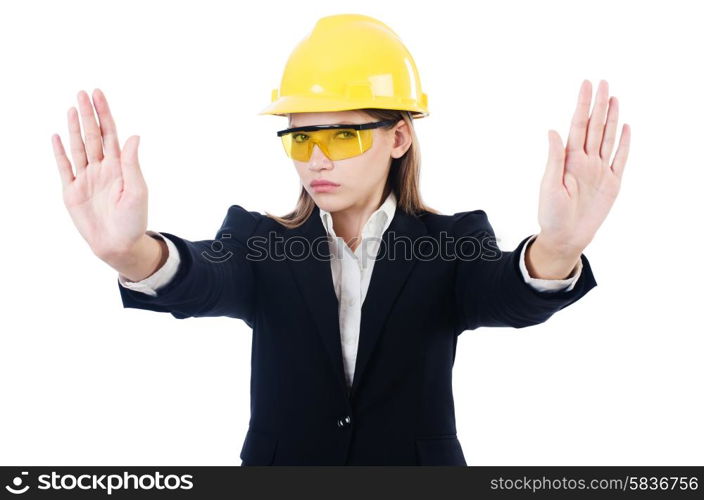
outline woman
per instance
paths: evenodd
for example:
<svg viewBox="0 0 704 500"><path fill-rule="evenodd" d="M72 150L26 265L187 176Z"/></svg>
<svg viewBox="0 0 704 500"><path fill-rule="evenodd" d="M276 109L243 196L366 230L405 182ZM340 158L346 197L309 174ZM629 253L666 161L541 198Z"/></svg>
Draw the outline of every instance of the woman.
<svg viewBox="0 0 704 500"><path fill-rule="evenodd" d="M253 329L250 424L240 456L244 465L467 465L455 426L452 386L452 367L459 333L482 326L524 327L537 324L584 296L596 283L583 251L604 219L618 192L631 134L625 125L612 167L609 163L617 119L616 99L611 100L605 127L607 88L601 84L593 117L588 120L591 91L588 81L583 83L566 150L556 132L550 131L550 156L541 187L539 214L541 233L524 238L512 252L498 249L486 213L481 210L442 215L422 203L418 187L420 157L412 119L429 116L413 59L395 34L381 22L363 15L341 15L322 18L289 57L280 89L273 91L271 105L261 113L288 116L288 128L279 132L286 154L292 159L302 182L297 207L285 216L264 215L232 204L214 240L191 241L165 232L147 231L147 191L137 159L138 136L130 137L120 152L115 126L105 97L97 88L92 97L101 125L97 125L86 93L77 95L86 136L84 145L75 108L68 113L75 176L57 134L52 137L66 204L75 224L96 255L118 271L118 286L124 306L171 313L175 318L225 316L242 319Z"/></svg>

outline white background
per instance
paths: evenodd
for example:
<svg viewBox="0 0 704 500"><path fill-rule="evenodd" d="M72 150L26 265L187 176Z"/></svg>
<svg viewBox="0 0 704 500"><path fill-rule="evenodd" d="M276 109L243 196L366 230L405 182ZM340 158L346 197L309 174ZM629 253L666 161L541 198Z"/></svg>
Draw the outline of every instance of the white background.
<svg viewBox="0 0 704 500"><path fill-rule="evenodd" d="M701 257L704 83L701 71L702 30L692 2L410 2L406 1L304 2L121 2L4 2L0 8L0 142L2 241L2 332L0 336L0 464L11 465L237 465L249 418L251 331L243 321L226 318L174 319L170 314L122 308L115 271L95 257L73 225L62 201L60 179L51 147L51 135L58 132L68 147L67 112L79 90L103 89L113 110L121 144L131 135L141 135L139 157L149 188L149 229L170 232L192 240L213 238L231 204L282 215L294 206L300 189L297 175L274 132L286 126L286 118L257 115L269 102L291 50L325 14L360 13L378 18L396 31L414 56L429 100L430 116L415 122L423 156L421 184L425 202L444 213L485 209L505 251L536 231L539 184L548 154L548 129L555 128L565 142L581 81L606 79L620 103L619 137L624 122L632 126L632 144L619 199L586 252L599 286L545 323L525 329L485 328L461 334L453 373L458 435L469 465L700 465L704 464Z"/></svg>

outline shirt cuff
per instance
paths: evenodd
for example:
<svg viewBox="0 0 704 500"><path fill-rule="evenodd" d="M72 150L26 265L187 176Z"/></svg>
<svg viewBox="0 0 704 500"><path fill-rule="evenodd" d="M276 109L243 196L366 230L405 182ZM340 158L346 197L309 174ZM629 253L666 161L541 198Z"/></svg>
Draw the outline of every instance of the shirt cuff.
<svg viewBox="0 0 704 500"><path fill-rule="evenodd" d="M118 277L120 284L126 288L153 296L157 296L157 289L170 281L176 273L180 261L180 257L177 249L171 240L154 231L148 230L145 233L156 239L161 239L165 240L168 251L168 255L164 265L151 275L143 280L136 282L130 281L125 277L118 273Z"/></svg>
<svg viewBox="0 0 704 500"><path fill-rule="evenodd" d="M521 251L520 268L525 282L539 291L546 291L550 292L555 291L571 291L574 287L581 274L583 265L581 257L569 277L565 279L542 279L530 277L525 261L526 247L538 236L535 234L525 242Z"/></svg>

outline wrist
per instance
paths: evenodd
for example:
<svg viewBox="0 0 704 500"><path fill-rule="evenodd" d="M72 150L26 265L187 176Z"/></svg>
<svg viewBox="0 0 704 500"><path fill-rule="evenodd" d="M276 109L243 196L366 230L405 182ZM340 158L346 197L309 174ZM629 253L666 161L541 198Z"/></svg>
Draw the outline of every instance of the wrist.
<svg viewBox="0 0 704 500"><path fill-rule="evenodd" d="M164 242L145 233L129 248L125 250L115 252L110 255L102 257L103 260L116 270L129 281L140 281L150 276L164 264L168 251Z"/></svg>
<svg viewBox="0 0 704 500"><path fill-rule="evenodd" d="M560 245L550 242L540 233L529 245L526 249L526 256L525 263L531 277L542 279L568 279L574 269L581 258L582 251L579 249L572 248L567 245Z"/></svg>
<svg viewBox="0 0 704 500"><path fill-rule="evenodd" d="M575 260L583 253L583 247L568 243L562 238L557 238L551 237L542 232L540 232L535 238L532 243L540 248L541 252L543 253L551 259L557 261L564 261Z"/></svg>

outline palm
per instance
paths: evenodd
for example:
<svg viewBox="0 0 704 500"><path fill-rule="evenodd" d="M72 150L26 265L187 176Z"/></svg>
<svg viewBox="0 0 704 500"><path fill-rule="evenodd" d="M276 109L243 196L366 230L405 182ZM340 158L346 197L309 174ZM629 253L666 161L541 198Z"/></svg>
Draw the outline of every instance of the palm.
<svg viewBox="0 0 704 500"><path fill-rule="evenodd" d="M539 207L539 221L542 236L559 247L581 251L588 245L605 219L618 194L630 142L630 126L624 125L620 143L612 164L610 160L618 118L618 108L616 98L612 98L605 124L608 89L606 82L599 86L594 113L589 118L589 110L591 98L591 84L587 80L582 85L578 105L573 118L567 148L563 147L559 134L553 130L549 132L550 152L546 170L541 183Z"/></svg>
<svg viewBox="0 0 704 500"><path fill-rule="evenodd" d="M63 183L63 197L64 203L77 229L97 255L106 255L129 248L144 234L147 224L147 188L137 164L135 137L131 137L122 153L117 146L117 134L104 96L96 91L94 98L101 122L99 129L86 95L79 92L79 104L86 132L85 148L80 133L80 127L74 109L69 110L69 128L71 132L71 149L77 173L75 178L59 138L55 136L54 147Z"/></svg>

